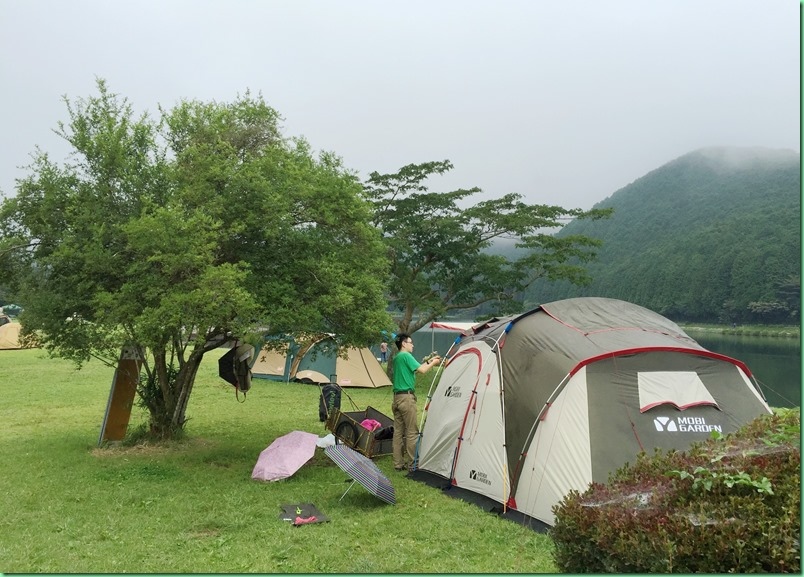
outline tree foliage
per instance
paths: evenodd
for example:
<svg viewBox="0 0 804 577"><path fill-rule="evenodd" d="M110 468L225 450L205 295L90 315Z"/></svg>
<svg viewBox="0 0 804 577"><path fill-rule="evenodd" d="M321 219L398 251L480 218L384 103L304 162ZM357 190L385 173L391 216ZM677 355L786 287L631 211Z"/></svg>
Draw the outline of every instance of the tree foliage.
<svg viewBox="0 0 804 577"><path fill-rule="evenodd" d="M391 307L399 313L398 324L400 332L412 333L430 321L458 311L473 309L488 303L496 314L521 308L518 298L524 289L538 278L565 279L576 284L589 281L581 264L568 264L571 258L582 264L594 258L599 241L582 235L558 238L550 232L562 225L562 219L596 219L609 216L610 210L585 211L523 202L520 195L511 193L496 199L479 201L465 209L472 196L482 191L478 188L460 189L449 192L431 192L425 182L433 175L441 175L454 168L448 160L406 165L394 174L371 173L365 185L365 192L375 206L374 223L382 232L391 264L389 295ZM511 258L490 252L489 248L496 239L514 239L521 252L519 257Z"/></svg>
<svg viewBox="0 0 804 577"><path fill-rule="evenodd" d="M647 174L596 205L616 209L609 221L570 223L556 235L589 234L604 241L597 260L587 266L593 281L582 288L561 282L553 284L536 282L527 293L527 301L537 304L576 296L605 296L634 302L679 321L724 322L798 323L800 319L801 231L800 155L792 151L718 148L692 152Z"/></svg>
<svg viewBox="0 0 804 577"><path fill-rule="evenodd" d="M93 356L113 360L126 342L137 346L145 357L146 378L140 392L150 412L152 432L169 437L182 429L196 372L204 354L233 337L255 338L258 331L334 332L347 345L365 345L380 327L390 327L384 299L387 265L380 236L371 224L371 206L362 196L361 184L332 153L314 156L307 141L282 137L278 112L248 93L231 103L182 102L170 110L160 109L160 118L135 117L128 101L114 94L99 79L97 95L74 103L65 98L70 119L56 131L73 147L70 159L60 165L38 151L26 177L19 182L16 196L3 201L0 264L8 275L8 285L25 305L22 320L25 331L37 331L43 344L54 354L82 363Z"/></svg>

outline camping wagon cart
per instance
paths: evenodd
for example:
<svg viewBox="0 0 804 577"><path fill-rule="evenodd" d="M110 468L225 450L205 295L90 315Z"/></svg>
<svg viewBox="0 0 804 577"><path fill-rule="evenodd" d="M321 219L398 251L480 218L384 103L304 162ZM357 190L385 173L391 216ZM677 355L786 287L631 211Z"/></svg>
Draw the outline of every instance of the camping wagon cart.
<svg viewBox="0 0 804 577"><path fill-rule="evenodd" d="M360 410L345 412L336 407L330 412L325 424L326 428L333 433L337 440L369 458L384 455L392 454L393 419L368 405L365 410ZM380 427L374 430L367 429L361 423L367 419L376 421L380 423Z"/></svg>

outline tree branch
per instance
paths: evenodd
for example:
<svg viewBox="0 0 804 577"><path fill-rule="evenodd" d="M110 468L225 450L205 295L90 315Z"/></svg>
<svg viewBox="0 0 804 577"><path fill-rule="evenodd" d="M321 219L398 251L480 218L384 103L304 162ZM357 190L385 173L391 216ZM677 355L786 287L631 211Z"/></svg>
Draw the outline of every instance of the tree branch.
<svg viewBox="0 0 804 577"><path fill-rule="evenodd" d="M0 257L4 256L4 255L13 251L36 247L41 243L37 240L26 244L19 245L7 247L1 250L0 251Z"/></svg>

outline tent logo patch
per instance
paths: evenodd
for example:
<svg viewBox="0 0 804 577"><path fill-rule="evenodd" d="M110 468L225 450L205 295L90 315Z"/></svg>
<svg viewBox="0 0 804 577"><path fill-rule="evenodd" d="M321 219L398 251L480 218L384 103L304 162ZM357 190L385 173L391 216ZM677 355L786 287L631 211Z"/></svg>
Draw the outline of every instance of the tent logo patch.
<svg viewBox="0 0 804 577"><path fill-rule="evenodd" d="M473 469L469 473L469 479L488 485L492 484L485 473Z"/></svg>
<svg viewBox="0 0 804 577"><path fill-rule="evenodd" d="M676 423L668 417L664 416L661 416L654 419L654 424L657 431L672 431L674 432L678 430Z"/></svg>
<svg viewBox="0 0 804 577"><path fill-rule="evenodd" d="M460 391L460 387L458 386L450 386L446 388L445 397L458 398L459 398L463 395Z"/></svg>
<svg viewBox="0 0 804 577"><path fill-rule="evenodd" d="M657 431L664 432L706 432L717 431L722 433L722 425L707 424L705 417L678 417L674 419L666 416L659 416L654 419L653 423Z"/></svg>

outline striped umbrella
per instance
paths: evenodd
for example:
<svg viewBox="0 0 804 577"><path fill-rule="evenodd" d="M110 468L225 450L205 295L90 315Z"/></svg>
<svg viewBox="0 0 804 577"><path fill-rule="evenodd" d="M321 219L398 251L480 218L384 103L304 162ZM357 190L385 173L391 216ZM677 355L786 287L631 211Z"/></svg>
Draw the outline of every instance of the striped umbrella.
<svg viewBox="0 0 804 577"><path fill-rule="evenodd" d="M375 496L388 503L395 504L395 491L389 480L376 465L368 458L343 444L324 447L325 454L331 459L354 480L342 497L351 489L355 481L359 483Z"/></svg>

